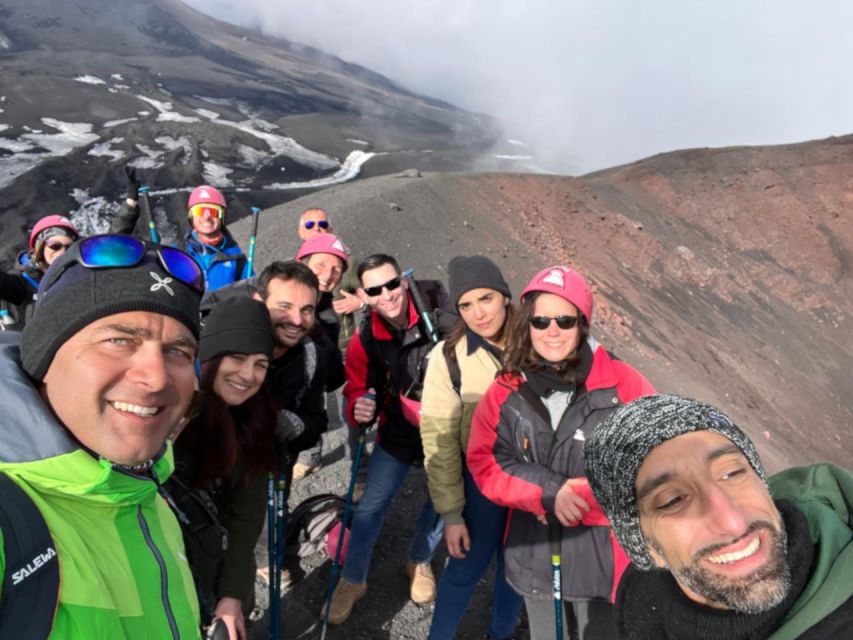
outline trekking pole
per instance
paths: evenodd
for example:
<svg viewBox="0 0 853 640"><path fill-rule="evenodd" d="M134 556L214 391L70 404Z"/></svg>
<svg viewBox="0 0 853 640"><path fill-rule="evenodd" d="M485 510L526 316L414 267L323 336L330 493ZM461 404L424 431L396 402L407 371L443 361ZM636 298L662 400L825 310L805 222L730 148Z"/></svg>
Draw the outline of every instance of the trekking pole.
<svg viewBox="0 0 853 640"><path fill-rule="evenodd" d="M285 478L279 475L276 485L276 528L275 561L275 624L273 636L274 640L279 640L281 631L281 575L283 566L284 550L285 508L285 492L286 482Z"/></svg>
<svg viewBox="0 0 853 640"><path fill-rule="evenodd" d="M563 617L562 613L563 609L561 589L561 531L559 523L551 523L549 526L549 537L551 557L552 573L552 591L554 600L555 616L555 636L556 640L563 640Z"/></svg>
<svg viewBox="0 0 853 640"><path fill-rule="evenodd" d="M273 612L275 594L274 577L274 567L276 566L275 525L275 477L273 473L269 471L268 475L267 492L267 508L268 544L268 567L269 571L268 582L269 613L270 623L268 636L270 640L274 640Z"/></svg>
<svg viewBox="0 0 853 640"><path fill-rule="evenodd" d="M409 283L409 288L415 308L418 314L423 321L427 336L433 344L437 344L440 338L439 333L432 316L432 312L429 311L427 306L413 276L415 269L410 269L403 272L403 276Z"/></svg>
<svg viewBox="0 0 853 640"><path fill-rule="evenodd" d="M152 213L150 208L149 193L150 188L147 186L140 186L138 190L139 200L139 206L143 214L147 218L151 241L155 244L160 244L160 239Z"/></svg>
<svg viewBox="0 0 853 640"><path fill-rule="evenodd" d="M248 255L247 272L246 277L252 277L253 273L253 267L257 233L258 228L259 214L261 213L261 209L257 207L251 207L253 222L252 233L250 238Z"/></svg>
<svg viewBox="0 0 853 640"><path fill-rule="evenodd" d="M338 537L327 593L322 625L321 640L325 640L332 597L337 580L341 554L350 512L352 507L353 497L362 452L365 442L365 433L369 424L359 424L359 433L352 468L351 477L345 502L341 528ZM373 393L367 393L364 397L375 400L377 396Z"/></svg>

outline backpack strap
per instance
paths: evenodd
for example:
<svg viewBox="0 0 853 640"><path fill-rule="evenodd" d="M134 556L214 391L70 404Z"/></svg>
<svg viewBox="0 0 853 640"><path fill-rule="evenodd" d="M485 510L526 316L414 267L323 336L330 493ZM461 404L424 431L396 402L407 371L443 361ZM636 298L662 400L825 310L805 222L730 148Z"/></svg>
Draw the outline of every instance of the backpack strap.
<svg viewBox="0 0 853 640"><path fill-rule="evenodd" d="M449 374L451 383L456 394L460 396L461 388L461 372L458 360L447 342L445 341L442 348L443 353Z"/></svg>
<svg viewBox="0 0 853 640"><path fill-rule="evenodd" d="M0 637L21 640L40 640L49 637L58 601L59 587L59 563L54 543L44 518L30 497L4 473L0 473L0 527L3 537L5 567L0 605Z"/></svg>

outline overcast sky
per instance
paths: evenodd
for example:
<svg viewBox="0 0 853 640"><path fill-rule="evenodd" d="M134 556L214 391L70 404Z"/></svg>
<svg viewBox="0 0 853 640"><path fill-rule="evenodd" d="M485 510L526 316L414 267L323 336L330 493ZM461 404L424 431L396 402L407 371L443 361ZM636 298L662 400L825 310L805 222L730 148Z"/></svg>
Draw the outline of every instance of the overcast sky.
<svg viewBox="0 0 853 640"><path fill-rule="evenodd" d="M384 74L412 90L498 117L505 123L507 137L525 141L542 169L578 174L639 159L663 151L693 147L785 143L853 133L853 2L842 0L725 0L680 2L671 0L362 0L228 0L185 0L191 5L222 20L261 28L264 32L311 45Z"/></svg>

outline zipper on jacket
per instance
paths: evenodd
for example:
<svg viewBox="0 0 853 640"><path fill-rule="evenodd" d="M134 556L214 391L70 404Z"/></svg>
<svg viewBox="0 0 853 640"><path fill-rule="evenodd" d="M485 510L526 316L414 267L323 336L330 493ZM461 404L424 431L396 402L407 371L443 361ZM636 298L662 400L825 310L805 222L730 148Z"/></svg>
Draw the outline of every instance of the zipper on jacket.
<svg viewBox="0 0 853 640"><path fill-rule="evenodd" d="M171 606L168 595L168 580L165 562L163 557L152 538L148 524L143 514L141 505L137 506L138 521L146 543L159 566L161 581L161 597L168 622L172 633L172 637L176 640L180 640L177 624Z"/></svg>

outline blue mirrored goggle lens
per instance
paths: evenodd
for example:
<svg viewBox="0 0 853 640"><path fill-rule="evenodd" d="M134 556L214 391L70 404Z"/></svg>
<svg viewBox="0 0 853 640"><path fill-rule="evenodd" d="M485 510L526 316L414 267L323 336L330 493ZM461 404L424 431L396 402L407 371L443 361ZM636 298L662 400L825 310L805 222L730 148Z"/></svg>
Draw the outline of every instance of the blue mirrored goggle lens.
<svg viewBox="0 0 853 640"><path fill-rule="evenodd" d="M184 282L198 289L203 291L204 287L204 277L200 268L193 258L186 254L176 249L169 247L160 247L159 252L162 260L167 271L174 276Z"/></svg>
<svg viewBox="0 0 853 640"><path fill-rule="evenodd" d="M80 253L81 265L88 267L121 267L134 266L140 262L146 250L145 245L139 241L129 236L94 236L83 240L80 244Z"/></svg>

